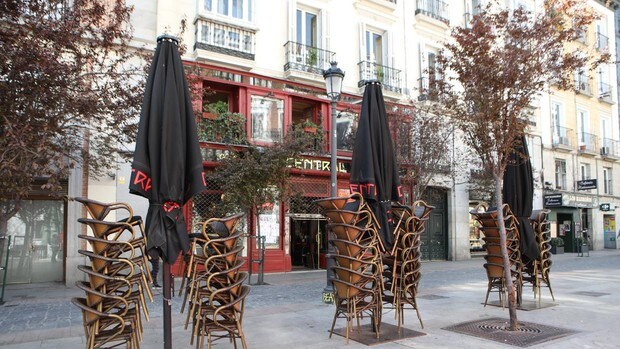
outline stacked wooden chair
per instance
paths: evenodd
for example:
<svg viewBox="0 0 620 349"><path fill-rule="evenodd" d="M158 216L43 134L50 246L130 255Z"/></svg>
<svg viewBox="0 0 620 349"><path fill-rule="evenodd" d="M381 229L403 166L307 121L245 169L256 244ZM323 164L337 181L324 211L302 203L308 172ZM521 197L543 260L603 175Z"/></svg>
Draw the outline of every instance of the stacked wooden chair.
<svg viewBox="0 0 620 349"><path fill-rule="evenodd" d="M477 209L470 212L480 224L485 236L483 239L486 252L485 258L486 262L484 266L487 273L488 285L484 305L486 306L490 292L498 292L500 304L504 307L504 301L507 290L504 269L503 259L501 251L498 216L497 210L491 210L484 212L477 212ZM502 209L506 231L506 238L510 269L511 278L516 290L517 304L521 304L523 283L522 276L523 267L519 245L519 235L516 218L512 213L508 205L503 205Z"/></svg>
<svg viewBox="0 0 620 349"><path fill-rule="evenodd" d="M330 235L329 242L334 246L334 253L326 256L335 260L333 271L335 277L330 280L334 284L336 309L330 331L331 338L337 318L346 318L346 326L345 335L347 343L354 318L357 322L359 332L360 320L366 313L371 318L377 339L381 331L379 327L382 309L381 292L383 288L381 275L383 268L381 257L382 247L376 229L377 225L375 216L360 194L356 193L346 197L340 197L328 198L315 201L321 208L328 221L327 230Z"/></svg>
<svg viewBox="0 0 620 349"><path fill-rule="evenodd" d="M550 268L552 264L550 249L550 224L547 218L550 210L534 210L530 218L534 234L539 248L540 254L538 258L528 263L524 266L523 278L525 282L531 283L534 293L534 298L538 297L539 303L541 300L541 287L545 286L549 288L552 299L555 300L552 290L549 276Z"/></svg>
<svg viewBox="0 0 620 349"><path fill-rule="evenodd" d="M399 331L404 321L404 310L407 305L415 310L422 328L423 324L416 300L418 286L421 275L420 271L421 265L421 235L425 229L425 224L433 208L421 200L416 202L411 206L391 206L392 219L395 223L395 243L390 253L383 258L384 270L383 274L385 286L382 297L384 304L388 307L394 309Z"/></svg>
<svg viewBox="0 0 620 349"><path fill-rule="evenodd" d="M247 347L242 325L245 300L249 292L249 286L243 284L249 274L239 271L246 261L240 256L244 247L240 244L243 233L236 228L244 215L240 214L224 218L213 218L206 221L202 224L202 236L193 238L190 258L185 268L185 285L181 287L185 294L181 312L188 306L185 328L192 322L192 335L191 344L196 338L196 347L201 349L204 345L204 337L207 337L208 348L217 339L228 338L233 342L236 349L236 339L240 339L243 349Z"/></svg>
<svg viewBox="0 0 620 349"><path fill-rule="evenodd" d="M79 238L86 241L90 249L77 251L91 262L87 265L79 265L78 270L84 272L88 281L79 281L75 285L85 292L85 298L72 298L72 303L82 310L86 338L86 348L108 348L124 345L129 348L139 348L139 342L142 338L142 314L148 320L149 316L146 300L153 300L150 288L150 274L145 250L146 246L141 217L134 216L130 206L123 203L103 203L84 198L75 198L83 204L91 218L79 218L79 222L88 226L93 235L78 235ZM110 220L109 214L116 210L124 210L128 217L119 221Z"/></svg>

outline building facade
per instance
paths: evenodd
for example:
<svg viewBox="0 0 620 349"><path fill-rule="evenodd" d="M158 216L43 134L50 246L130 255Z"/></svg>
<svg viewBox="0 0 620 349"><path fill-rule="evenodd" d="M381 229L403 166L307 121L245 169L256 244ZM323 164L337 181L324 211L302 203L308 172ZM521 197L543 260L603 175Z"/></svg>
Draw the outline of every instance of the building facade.
<svg viewBox="0 0 620 349"><path fill-rule="evenodd" d="M351 136L355 131L365 80L381 80L391 125L396 124L411 110L414 101L425 101L432 78L427 72L433 70L441 44L449 39L451 27L466 25L482 1L404 0L358 0L342 1L320 0L164 0L160 1L128 0L135 8L131 21L134 31L133 45L155 49L155 38L162 33L176 34L182 20L188 25L181 38L187 48L183 58L194 89L210 91L193 101L203 112L199 125L205 171L212 171L232 141L209 132L207 116L212 105L224 105L228 112L242 115L248 143L267 146L281 139L290 126L312 121L326 132L314 150L294 161L292 180L301 193L301 200L275 203L259 219L266 246L265 271L270 272L323 267L326 249L325 224L311 200L329 196L330 181L329 154L333 146L338 154L338 194L349 193L348 176L351 159ZM611 65L587 76L577 73L575 91L542 94L534 107L536 117L528 136L536 184L534 208L551 208L554 235L566 236L567 232L588 229L595 250L607 247L608 232L616 229L615 220L620 212L620 183L615 179L620 172L617 77ZM423 239L423 255L425 259L463 260L471 257L471 250L480 240L470 232L469 217L470 202L468 182L448 180L434 181L423 198L436 207ZM92 178L77 169L68 181L68 197L87 196L95 200L130 202L136 214L146 216L148 204L144 198L128 194L130 166L119 161L119 168L105 178ZM68 272L84 262L77 250L84 247L77 237L84 229L76 220L85 213L78 203L70 201L65 205L64 268L63 279L71 285L78 276ZM586 33L586 43L575 43L603 50L615 47L617 34L612 10L594 1L588 1L604 16ZM326 95L322 72L334 59L345 72L343 94L336 107L338 117L336 125L330 125L331 105ZM223 193L210 186L185 208L190 221L196 222L210 217L209 207L215 206ZM535 1L506 0L506 6L523 5L537 10ZM403 182L406 201L412 203L412 183ZM338 132L338 145L328 144L330 132ZM594 189L582 189L588 181L596 180ZM601 211L602 204L609 204L609 211ZM399 146L398 134L394 134L394 142Z"/></svg>

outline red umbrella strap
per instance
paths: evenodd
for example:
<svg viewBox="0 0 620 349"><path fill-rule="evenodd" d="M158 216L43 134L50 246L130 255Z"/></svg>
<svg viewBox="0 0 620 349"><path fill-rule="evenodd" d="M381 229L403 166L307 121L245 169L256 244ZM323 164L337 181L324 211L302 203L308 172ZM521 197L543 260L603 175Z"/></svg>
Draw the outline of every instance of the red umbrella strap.
<svg viewBox="0 0 620 349"><path fill-rule="evenodd" d="M179 207L181 206L177 203L172 201L168 201L163 204L163 210L168 213L172 212L173 210L181 208Z"/></svg>

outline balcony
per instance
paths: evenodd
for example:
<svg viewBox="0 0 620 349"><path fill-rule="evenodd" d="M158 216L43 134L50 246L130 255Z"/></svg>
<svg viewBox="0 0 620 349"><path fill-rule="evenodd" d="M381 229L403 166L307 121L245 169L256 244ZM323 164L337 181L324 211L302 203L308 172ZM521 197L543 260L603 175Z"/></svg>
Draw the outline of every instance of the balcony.
<svg viewBox="0 0 620 349"><path fill-rule="evenodd" d="M578 77L580 78L575 79L575 91L578 93L589 96L592 96L592 87L590 82L588 78L583 76Z"/></svg>
<svg viewBox="0 0 620 349"><path fill-rule="evenodd" d="M329 66L329 62L333 61L335 53L330 51L320 49L316 47L309 46L290 41L284 45L285 49L285 60L284 71L292 74L292 71L303 72L319 75L320 80L323 81L322 75L324 68Z"/></svg>
<svg viewBox="0 0 620 349"><path fill-rule="evenodd" d="M378 80L383 86L384 90L386 90L397 93L402 93L401 83L400 70L381 65L368 61L363 61L358 63L359 68L360 80L358 83L358 87L362 87L369 80Z"/></svg>
<svg viewBox="0 0 620 349"><path fill-rule="evenodd" d="M255 56L255 31L251 29L226 23L220 22L218 20L207 18L198 18L195 23L196 27L196 37L195 50L204 50L223 54L249 60L254 60Z"/></svg>
<svg viewBox="0 0 620 349"><path fill-rule="evenodd" d="M570 152L570 151L574 150L575 145L572 139L572 135L574 135L573 130L568 128L559 126L552 127L552 147L557 150Z"/></svg>
<svg viewBox="0 0 620 349"><path fill-rule="evenodd" d="M416 15L421 14L435 19L445 23L445 24L449 24L448 9L448 3L444 1L438 0L417 0L417 4L415 13Z"/></svg>
<svg viewBox="0 0 620 349"><path fill-rule="evenodd" d="M611 85L604 83L600 82L599 84L598 99L602 101L611 104L613 104L613 100L611 92Z"/></svg>
<svg viewBox="0 0 620 349"><path fill-rule="evenodd" d="M596 36L596 45L595 45L597 50L603 52L607 52L609 48L609 38L597 31Z"/></svg>
<svg viewBox="0 0 620 349"><path fill-rule="evenodd" d="M418 101L426 101L424 100L437 101L438 99L438 93L436 85L436 80L428 77L423 77L419 79L420 84L419 89L420 87L420 94L418 97Z"/></svg>
<svg viewBox="0 0 620 349"><path fill-rule="evenodd" d="M620 160L620 143L619 141L607 138L603 138L600 153L602 157L613 160Z"/></svg>
<svg viewBox="0 0 620 349"><path fill-rule="evenodd" d="M589 155L593 156L598 155L598 150L597 146L598 142L598 137L590 133L582 132L578 133L579 147L579 153L583 155Z"/></svg>

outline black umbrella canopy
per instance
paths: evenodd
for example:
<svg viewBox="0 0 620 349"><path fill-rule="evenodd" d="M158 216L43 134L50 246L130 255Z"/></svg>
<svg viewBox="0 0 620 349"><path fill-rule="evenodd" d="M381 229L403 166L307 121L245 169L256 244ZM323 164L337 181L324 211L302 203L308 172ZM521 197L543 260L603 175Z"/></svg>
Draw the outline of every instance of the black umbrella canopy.
<svg viewBox="0 0 620 349"><path fill-rule="evenodd" d="M398 168L393 149L392 139L388 126L386 110L380 84L372 82L366 84L355 142L353 151L350 181L350 188L352 192L360 192L372 207L381 227L379 234L385 247L389 249L393 245L394 239L389 220L389 211L391 207L391 202L399 201L402 197Z"/></svg>
<svg viewBox="0 0 620 349"><path fill-rule="evenodd" d="M202 163L195 121L187 83L175 38L163 36L158 39L158 43L148 77L140 119L135 152L129 189L131 193L146 197L150 203L145 225L148 239L148 249L157 248L165 263L173 264L181 251L186 251L190 245L185 222L182 212L182 206L194 195L205 189Z"/></svg>
<svg viewBox="0 0 620 349"><path fill-rule="evenodd" d="M531 260L538 258L540 253L529 218L532 212L533 192L533 181L532 168L526 141L525 136L522 136L519 145L514 152L510 154L509 163L506 168L503 180L503 201L510 206L513 213L517 218L519 223L520 247L522 254Z"/></svg>

